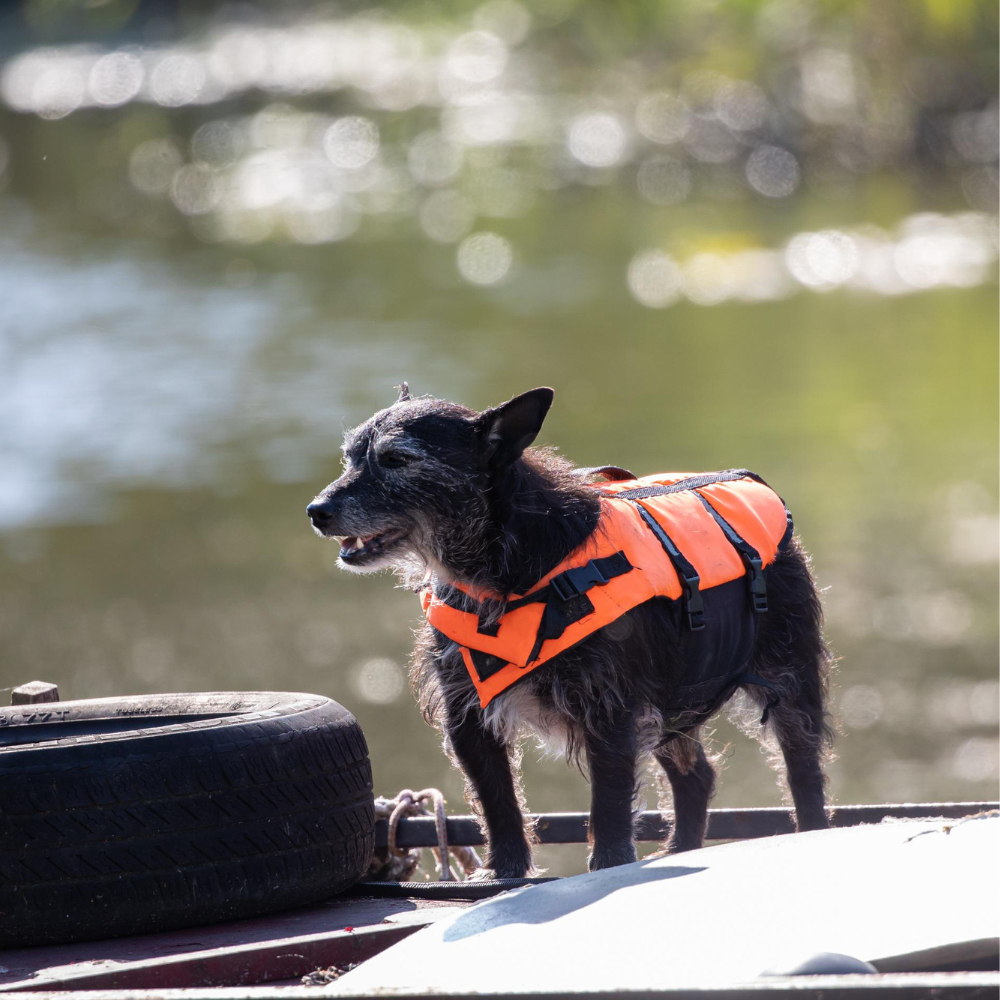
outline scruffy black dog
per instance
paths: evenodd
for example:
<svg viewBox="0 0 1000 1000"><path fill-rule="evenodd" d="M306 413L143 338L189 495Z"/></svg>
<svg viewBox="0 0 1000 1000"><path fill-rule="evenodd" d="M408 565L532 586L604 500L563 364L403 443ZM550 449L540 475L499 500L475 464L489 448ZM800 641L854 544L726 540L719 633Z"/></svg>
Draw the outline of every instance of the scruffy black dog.
<svg viewBox="0 0 1000 1000"><path fill-rule="evenodd" d="M458 646L426 623L418 639L411 675L426 719L443 731L447 751L465 774L469 801L485 821L488 852L482 877L523 877L532 870L531 838L522 814L516 747L518 732L524 725L547 742L561 742L571 758L584 761L591 783L591 870L636 861L632 827L640 761L651 752L669 779L676 817L667 849L677 852L701 847L716 776L699 739L701 724L740 688L769 711L760 735L776 739L800 830L826 828L822 763L831 734L824 708L831 659L821 634L821 607L804 552L790 531L765 572L769 611L756 617L749 670L759 683L732 685L709 705L693 705L678 717L676 695L684 680L684 620L676 601L652 598L524 676L482 710ZM396 402L345 435L344 472L309 504L308 513L317 533L341 540L340 565L361 574L391 567L408 587L452 586L505 596L526 593L599 528L600 494L574 466L549 450L530 448L552 403L552 389L538 388L481 413L439 399L411 397L404 382ZM493 614L503 614L504 600L499 600Z"/></svg>

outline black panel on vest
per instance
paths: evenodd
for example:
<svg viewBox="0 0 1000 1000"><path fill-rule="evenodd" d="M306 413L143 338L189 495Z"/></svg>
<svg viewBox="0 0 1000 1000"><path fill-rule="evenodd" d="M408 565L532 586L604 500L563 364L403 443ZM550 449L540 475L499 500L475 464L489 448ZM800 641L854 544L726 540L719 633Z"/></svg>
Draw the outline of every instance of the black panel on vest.
<svg viewBox="0 0 1000 1000"><path fill-rule="evenodd" d="M474 666L481 682L486 680L498 672L506 665L506 661L499 657L470 648L469 652Z"/></svg>
<svg viewBox="0 0 1000 1000"><path fill-rule="evenodd" d="M743 671L752 654L756 631L745 582L741 578L702 591L707 627L699 631L681 630L680 651L685 664L684 683L679 689L676 710L691 709L713 702L733 679Z"/></svg>

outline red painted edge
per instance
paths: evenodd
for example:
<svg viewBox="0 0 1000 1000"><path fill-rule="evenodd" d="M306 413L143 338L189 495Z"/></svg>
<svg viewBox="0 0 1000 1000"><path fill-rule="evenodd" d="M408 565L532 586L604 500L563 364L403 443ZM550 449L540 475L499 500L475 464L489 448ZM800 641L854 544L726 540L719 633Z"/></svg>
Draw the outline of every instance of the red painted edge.
<svg viewBox="0 0 1000 1000"><path fill-rule="evenodd" d="M0 992L33 992L49 990L121 990L195 988L250 985L298 978L320 968L360 963L429 924L431 920L333 931L219 948L167 957L161 956L128 963L115 963L108 969L81 969L78 974L66 966L57 977L44 972L31 979L0 987Z"/></svg>

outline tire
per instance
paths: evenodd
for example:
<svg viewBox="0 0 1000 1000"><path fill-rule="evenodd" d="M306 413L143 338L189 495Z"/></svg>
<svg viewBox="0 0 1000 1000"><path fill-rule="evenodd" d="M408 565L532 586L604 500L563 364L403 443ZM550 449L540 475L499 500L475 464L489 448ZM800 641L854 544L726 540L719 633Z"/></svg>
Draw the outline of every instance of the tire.
<svg viewBox="0 0 1000 1000"><path fill-rule="evenodd" d="M375 822L371 770L365 738L353 715L331 699L308 694L229 692L126 697L0 708L0 948L104 938L247 917L315 902L346 889L366 871L373 851Z"/></svg>

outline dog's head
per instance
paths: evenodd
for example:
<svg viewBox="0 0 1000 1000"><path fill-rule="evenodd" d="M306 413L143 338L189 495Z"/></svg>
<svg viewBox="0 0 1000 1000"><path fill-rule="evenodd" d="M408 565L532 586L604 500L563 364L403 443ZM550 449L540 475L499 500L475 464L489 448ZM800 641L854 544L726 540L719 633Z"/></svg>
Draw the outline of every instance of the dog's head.
<svg viewBox="0 0 1000 1000"><path fill-rule="evenodd" d="M341 541L339 564L346 569L365 573L392 567L408 579L422 574L429 567L450 576L480 559L484 536L482 526L489 518L491 489L536 437L554 396L551 388L537 388L481 413L438 399L411 397L404 382L397 400L346 434L343 446L344 473L320 492L306 510L319 535Z"/></svg>

